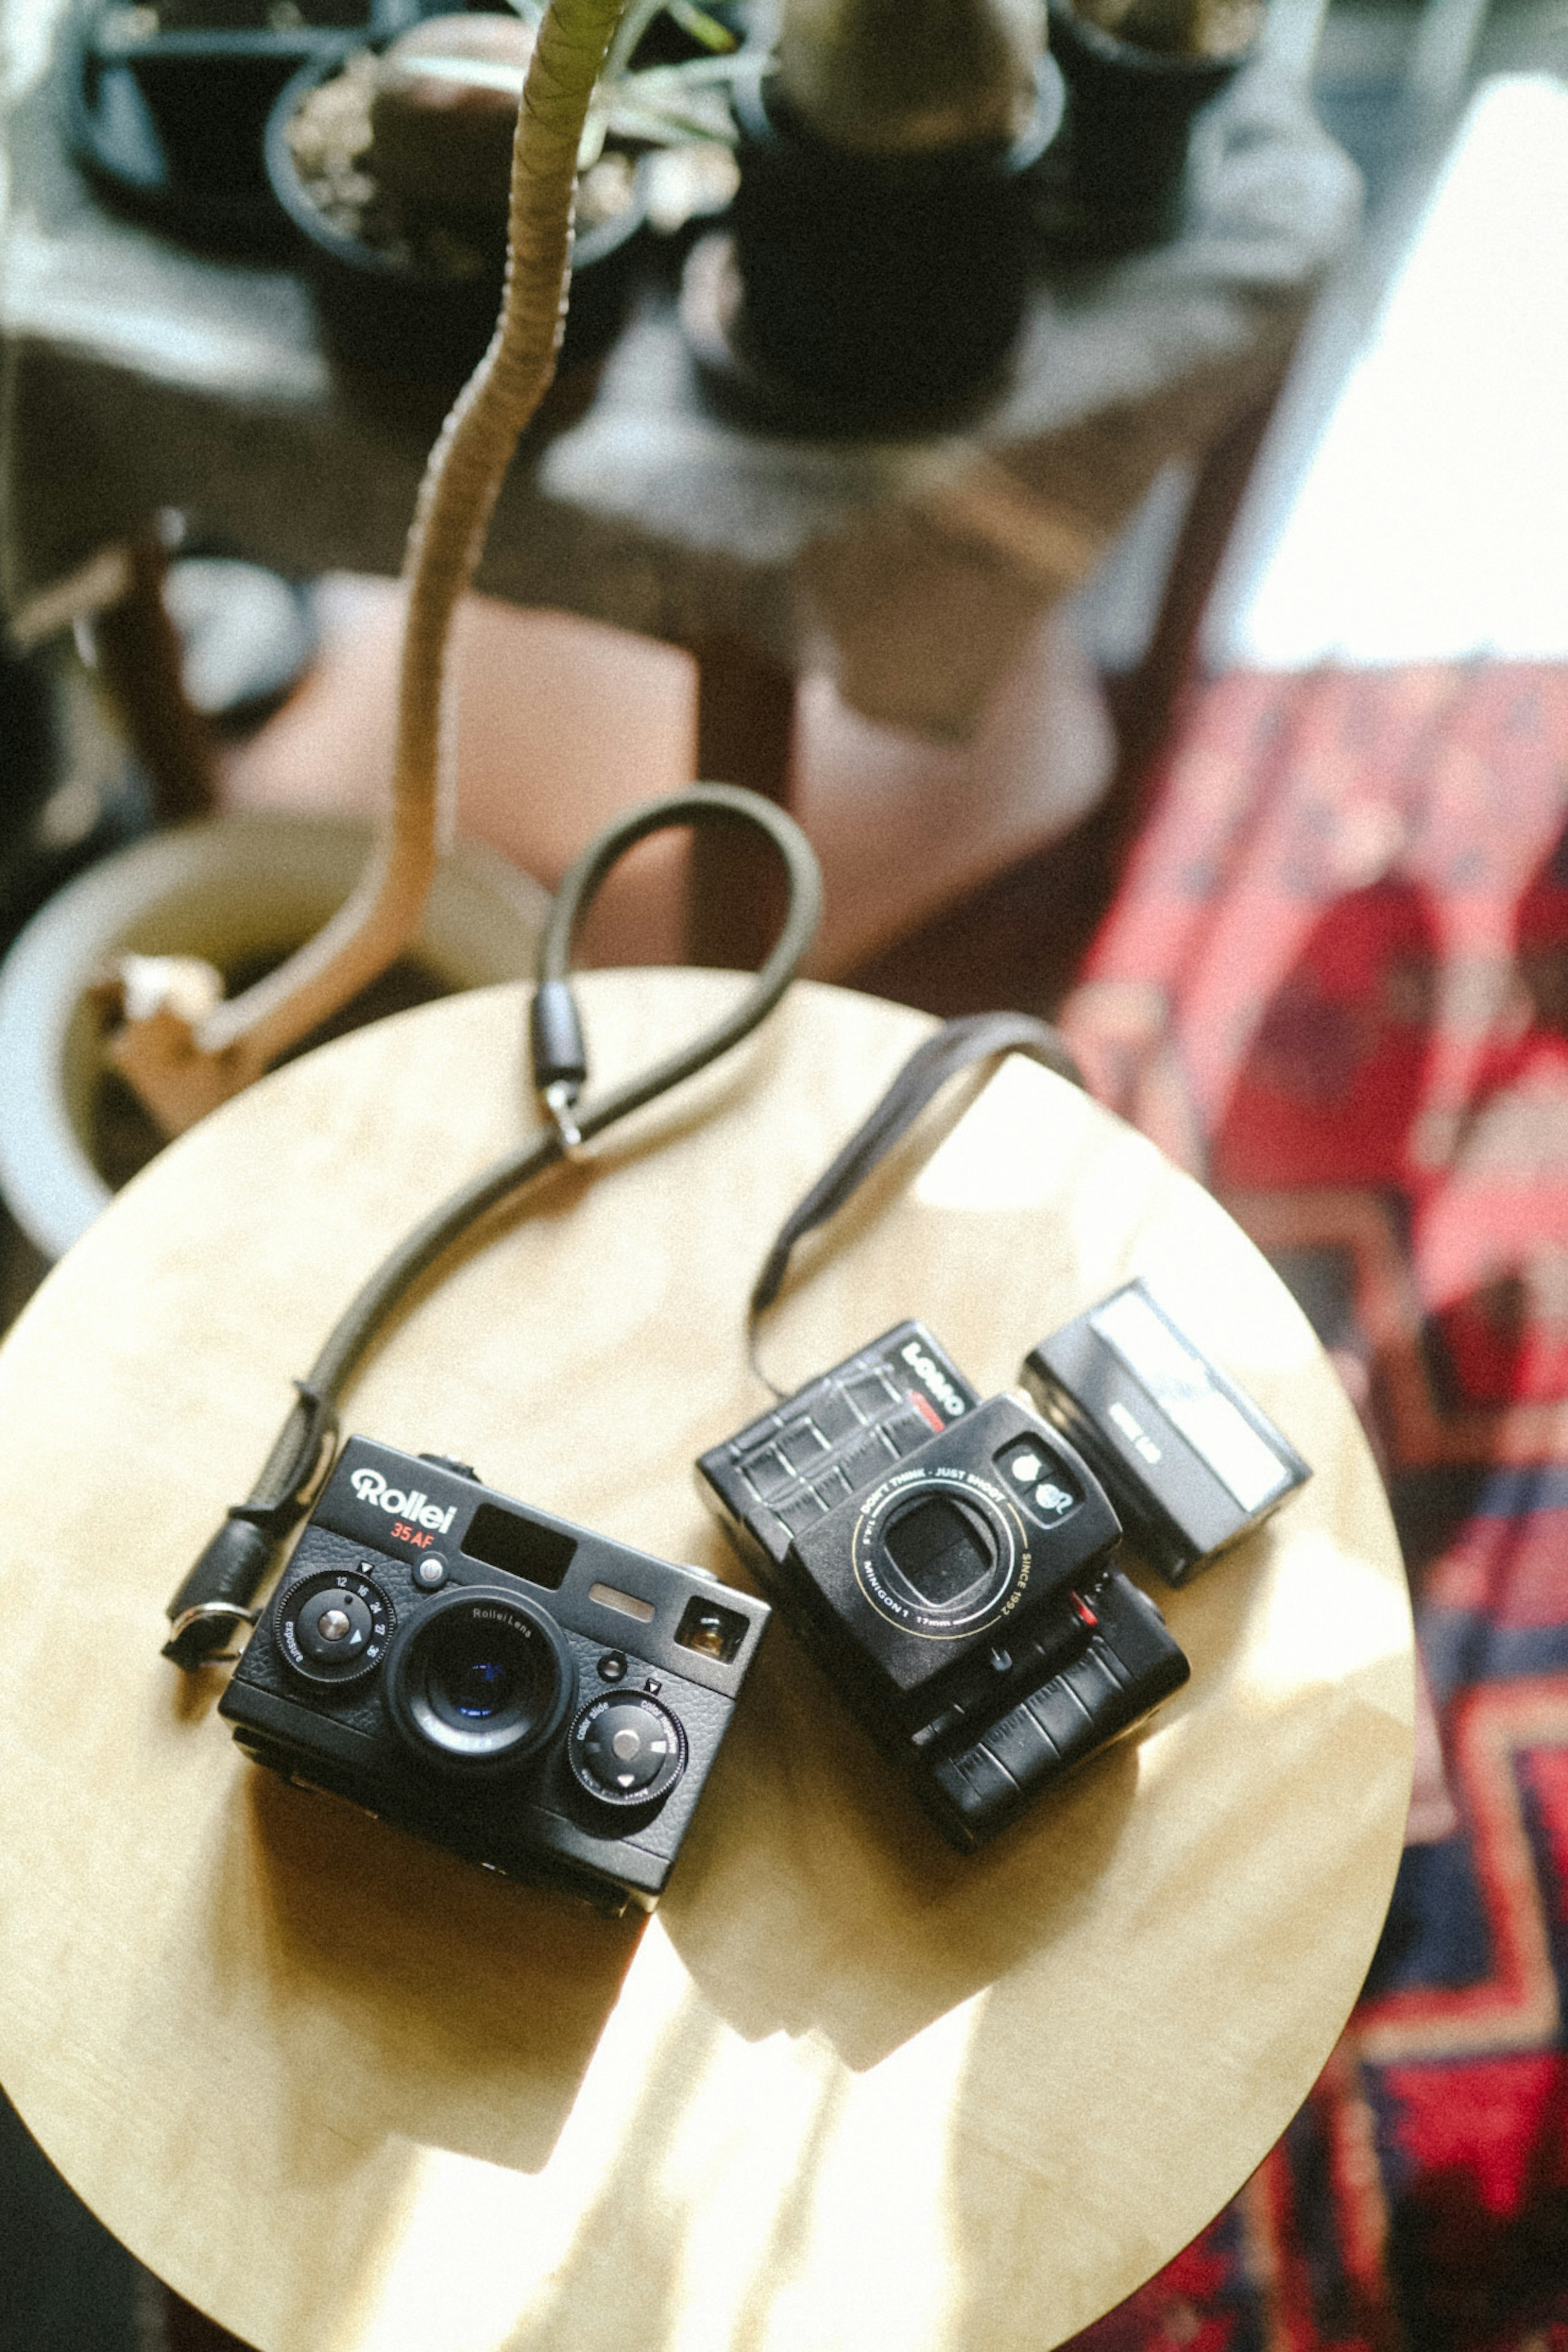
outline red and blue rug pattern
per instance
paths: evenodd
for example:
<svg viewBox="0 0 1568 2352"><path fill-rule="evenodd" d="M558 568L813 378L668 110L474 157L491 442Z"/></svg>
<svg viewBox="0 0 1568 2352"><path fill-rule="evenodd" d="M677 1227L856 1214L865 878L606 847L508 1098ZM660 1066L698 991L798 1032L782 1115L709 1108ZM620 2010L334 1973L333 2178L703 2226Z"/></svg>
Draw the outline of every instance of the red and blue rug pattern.
<svg viewBox="0 0 1568 2352"><path fill-rule="evenodd" d="M1165 767L1129 869L1063 1021L1094 1088L1213 1187L1290 1284L1342 1372L1384 1466L1405 1552L1447 1784L1428 1789L1363 1999L1310 2101L1247 2188L1177 2261L1078 2342L1087 2352L1568 2352L1568 669L1481 664L1285 677L1237 672L1202 689Z"/></svg>

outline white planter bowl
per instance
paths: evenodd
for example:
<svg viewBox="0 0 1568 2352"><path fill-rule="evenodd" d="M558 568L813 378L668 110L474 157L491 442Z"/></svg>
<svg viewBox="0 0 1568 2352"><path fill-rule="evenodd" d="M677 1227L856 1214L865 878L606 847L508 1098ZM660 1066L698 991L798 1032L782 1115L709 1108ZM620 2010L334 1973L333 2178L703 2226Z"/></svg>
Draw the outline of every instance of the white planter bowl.
<svg viewBox="0 0 1568 2352"><path fill-rule="evenodd" d="M217 817L153 836L91 868L52 898L20 933L0 970L0 1188L18 1224L46 1258L61 1255L107 1204L110 1193L90 1156L92 1105L100 1066L98 1024L84 997L90 983L121 952L190 954L225 967L248 956L299 943L317 931L346 897L364 866L373 837L368 824L353 819L271 814ZM457 990L531 976L547 902L543 889L493 852L465 843L441 864L414 952L441 979Z"/></svg>

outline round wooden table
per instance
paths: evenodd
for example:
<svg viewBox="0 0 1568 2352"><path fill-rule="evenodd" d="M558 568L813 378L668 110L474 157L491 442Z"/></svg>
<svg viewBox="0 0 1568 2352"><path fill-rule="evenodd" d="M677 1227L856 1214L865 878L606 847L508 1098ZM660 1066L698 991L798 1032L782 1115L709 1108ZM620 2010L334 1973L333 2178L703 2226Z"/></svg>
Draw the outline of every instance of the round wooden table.
<svg viewBox="0 0 1568 2352"><path fill-rule="evenodd" d="M792 1386L907 1314L923 1316L986 1391L1009 1383L1031 1343L1134 1271L1144 1271L1308 1455L1317 1475L1265 1530L1165 1606L1194 1676L1138 1740L1113 1748L977 1859L946 1850L779 1626L770 1632L663 1906L651 1922L616 1924L482 1873L247 1765L214 1714L223 1670L187 1682L158 1656L165 1598L227 1503L247 1489L300 1372L350 1289L415 1217L532 1123L521 1075L520 990L443 1002L349 1038L274 1076L178 1142L129 1189L48 1280L0 1352L0 2080L73 2187L144 2263L262 2352L1040 2352L1132 2290L1193 2236L1259 2161L1307 2093L1352 2005L1379 1931L1400 1848L1411 1763L1412 1644L1405 1579L1378 1478L1347 1402L1287 1292L1218 1206L1119 1121L1036 1066L1010 1061L959 1116L951 1103L812 1256L767 1330L769 1368ZM929 1024L884 1003L802 985L756 1040L547 1182L406 1314L358 1383L344 1426L475 1461L489 1482L644 1548L742 1575L693 1493L692 1458L761 1407L742 1345L743 1300L773 1227ZM593 974L583 992L602 1079L651 1058L739 982L722 973Z"/></svg>

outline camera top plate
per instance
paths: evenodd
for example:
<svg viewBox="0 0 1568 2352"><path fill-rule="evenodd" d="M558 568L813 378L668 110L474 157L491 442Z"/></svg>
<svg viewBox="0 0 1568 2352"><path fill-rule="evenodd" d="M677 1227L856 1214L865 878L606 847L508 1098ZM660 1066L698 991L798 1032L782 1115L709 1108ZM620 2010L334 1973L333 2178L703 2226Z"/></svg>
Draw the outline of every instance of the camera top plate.
<svg viewBox="0 0 1568 2352"><path fill-rule="evenodd" d="M699 1491L710 1507L716 1500L738 1545L763 1574L786 1558L792 1540L852 1496L859 1494L981 1402L979 1395L925 1326L909 1319L893 1328L701 1457L698 1466Z"/></svg>
<svg viewBox="0 0 1568 2352"><path fill-rule="evenodd" d="M637 1656L731 1699L739 1693L769 1614L767 1604L690 1566L658 1559L486 1486L431 1455L411 1456L362 1436L349 1439L311 1516L311 1525L405 1563L423 1587L434 1563L444 1563L471 1577L475 1565L520 1578L607 1652L624 1645L634 1628ZM705 1612L722 1620L722 1639L710 1639L702 1623ZM637 1590L639 1564L647 1567L644 1589Z"/></svg>

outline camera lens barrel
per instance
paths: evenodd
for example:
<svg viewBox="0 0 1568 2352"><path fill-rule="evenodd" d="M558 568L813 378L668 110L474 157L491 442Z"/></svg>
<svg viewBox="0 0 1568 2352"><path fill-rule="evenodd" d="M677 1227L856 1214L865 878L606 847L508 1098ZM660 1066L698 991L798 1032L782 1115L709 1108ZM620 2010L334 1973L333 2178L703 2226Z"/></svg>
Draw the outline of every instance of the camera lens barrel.
<svg viewBox="0 0 1568 2352"><path fill-rule="evenodd" d="M425 1761L457 1770L486 1772L513 1769L539 1752L562 1729L576 1695L576 1664L554 1620L521 1597L482 1587L465 1587L436 1600L401 1632L389 1655L386 1690L390 1710L400 1733Z"/></svg>
<svg viewBox="0 0 1568 2352"><path fill-rule="evenodd" d="M1030 1573L1030 1539L1016 1507L994 1477L945 1465L934 1475L910 1469L892 1475L868 1498L854 1529L851 1550L854 1576L865 1599L879 1616L899 1631L937 1641L973 1636L1000 1624L1021 1599Z"/></svg>

